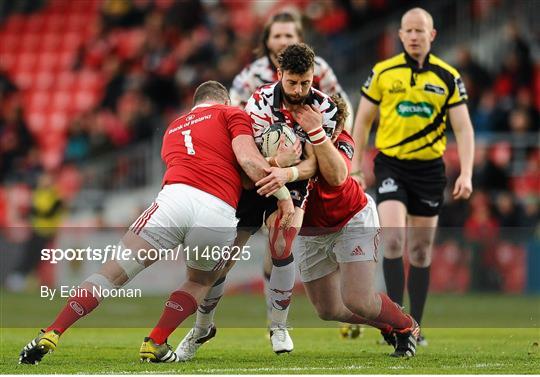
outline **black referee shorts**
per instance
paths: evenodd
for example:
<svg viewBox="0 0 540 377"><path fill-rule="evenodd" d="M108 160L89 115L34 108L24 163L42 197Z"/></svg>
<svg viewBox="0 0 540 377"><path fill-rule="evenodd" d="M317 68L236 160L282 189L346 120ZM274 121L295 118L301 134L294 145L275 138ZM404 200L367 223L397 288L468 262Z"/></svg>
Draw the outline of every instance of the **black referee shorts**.
<svg viewBox="0 0 540 377"><path fill-rule="evenodd" d="M277 199L273 196L267 198L257 194L257 189L251 190L243 190L237 209L236 216L239 220L238 227L239 230L250 231L253 235L259 230L263 223L273 212L277 210ZM285 184L290 191L294 206L305 210L308 193L311 188L310 180L305 180Z"/></svg>
<svg viewBox="0 0 540 377"><path fill-rule="evenodd" d="M443 203L444 195L444 191L447 181L445 173L445 167L442 158L427 161L417 160L402 160L392 157L387 156L379 152L375 158L374 163L374 171L376 179L376 200L377 204L387 200L397 200L403 202L407 209L409 215L430 217L439 215Z"/></svg>

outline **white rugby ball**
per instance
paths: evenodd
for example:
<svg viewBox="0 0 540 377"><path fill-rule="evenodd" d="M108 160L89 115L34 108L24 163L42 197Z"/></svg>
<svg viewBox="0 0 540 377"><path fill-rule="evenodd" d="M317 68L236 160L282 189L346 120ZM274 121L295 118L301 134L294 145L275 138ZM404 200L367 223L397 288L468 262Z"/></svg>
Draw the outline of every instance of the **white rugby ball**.
<svg viewBox="0 0 540 377"><path fill-rule="evenodd" d="M296 140L296 135L292 129L284 123L274 123L263 132L262 136L262 140L261 151L264 157L273 157L276 155L279 145L279 141L282 134L285 135L285 146L290 146L294 144Z"/></svg>

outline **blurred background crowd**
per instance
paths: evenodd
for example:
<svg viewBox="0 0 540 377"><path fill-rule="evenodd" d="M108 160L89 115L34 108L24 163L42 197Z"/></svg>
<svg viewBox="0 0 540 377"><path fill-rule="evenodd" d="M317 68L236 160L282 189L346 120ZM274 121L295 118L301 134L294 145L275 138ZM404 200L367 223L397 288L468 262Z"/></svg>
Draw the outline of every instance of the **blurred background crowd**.
<svg viewBox="0 0 540 377"><path fill-rule="evenodd" d="M235 75L254 59L253 50L258 44L262 25L274 12L289 9L302 15L307 41L332 67L356 108L361 86L373 64L402 50L397 35L401 13L419 4L432 13L438 35L432 51L458 68L469 92L469 107L476 134L476 148L473 197L467 202L447 202L440 219L441 231L434 258L433 289L442 291L501 290L508 292L540 291L540 280L533 272L540 264L539 228L540 212L540 27L535 17L540 9L540 3L533 0L459 0L455 1L363 0L314 1L310 0L243 1L231 0L21 0L0 2L0 219L2 248L13 250L54 242L56 231L37 234L36 229L76 226L126 226L149 203L160 184L162 168L158 153L165 125L191 106L193 90L202 82L214 78L229 87ZM25 283L19 279L40 263L36 257L2 264L0 280L16 289ZM450 183L456 178L459 165L453 135L448 130L449 144L445 158ZM366 159L366 171L371 171L370 159ZM17 278L6 279L18 270Z"/></svg>

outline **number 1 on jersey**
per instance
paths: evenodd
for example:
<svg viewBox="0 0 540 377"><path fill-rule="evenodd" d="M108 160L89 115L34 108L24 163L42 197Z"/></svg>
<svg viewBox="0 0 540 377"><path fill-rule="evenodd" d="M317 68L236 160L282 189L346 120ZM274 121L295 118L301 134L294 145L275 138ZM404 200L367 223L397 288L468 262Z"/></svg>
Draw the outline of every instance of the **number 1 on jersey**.
<svg viewBox="0 0 540 377"><path fill-rule="evenodd" d="M184 130L186 131L182 131L182 135L184 135L184 142L187 149L187 153L190 155L195 155L195 152L194 147L192 142L192 138L190 134L191 134L191 130Z"/></svg>

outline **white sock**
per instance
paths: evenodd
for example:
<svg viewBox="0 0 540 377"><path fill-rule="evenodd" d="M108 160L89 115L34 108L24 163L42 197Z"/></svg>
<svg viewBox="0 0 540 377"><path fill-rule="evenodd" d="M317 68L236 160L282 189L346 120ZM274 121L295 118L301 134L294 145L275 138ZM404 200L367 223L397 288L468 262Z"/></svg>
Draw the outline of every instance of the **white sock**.
<svg viewBox="0 0 540 377"><path fill-rule="evenodd" d="M295 280L294 260L292 254L290 257L284 260L273 260L273 267L269 285L270 291L270 296L272 305L271 316L271 327L286 326L290 302Z"/></svg>
<svg viewBox="0 0 540 377"><path fill-rule="evenodd" d="M213 323L216 307L224 292L225 282L225 276L224 278L219 279L209 291L203 301L198 308L196 317L195 326L199 328L204 329L208 328Z"/></svg>

